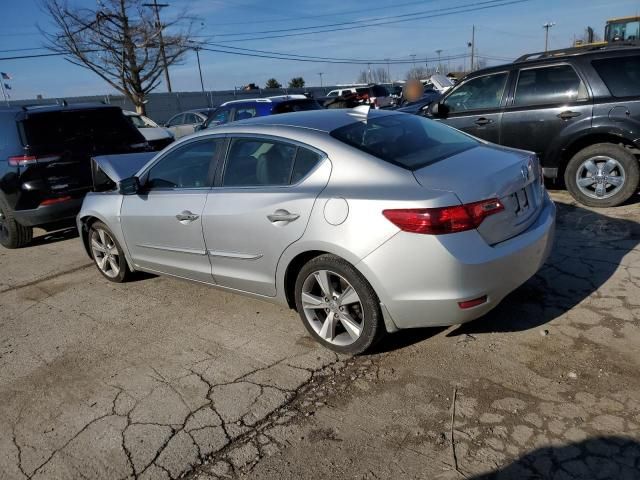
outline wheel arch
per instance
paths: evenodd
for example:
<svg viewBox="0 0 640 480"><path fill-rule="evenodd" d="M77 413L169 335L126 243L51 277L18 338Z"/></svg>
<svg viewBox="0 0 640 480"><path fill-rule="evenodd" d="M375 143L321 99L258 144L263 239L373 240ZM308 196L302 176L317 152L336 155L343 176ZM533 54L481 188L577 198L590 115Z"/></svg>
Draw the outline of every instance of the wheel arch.
<svg viewBox="0 0 640 480"><path fill-rule="evenodd" d="M638 147L634 142L620 135L609 132L595 132L575 139L566 146L562 151L560 169L558 178L563 178L568 164L573 156L583 149L596 144L605 143L623 146L634 151L631 152L636 155L640 154Z"/></svg>

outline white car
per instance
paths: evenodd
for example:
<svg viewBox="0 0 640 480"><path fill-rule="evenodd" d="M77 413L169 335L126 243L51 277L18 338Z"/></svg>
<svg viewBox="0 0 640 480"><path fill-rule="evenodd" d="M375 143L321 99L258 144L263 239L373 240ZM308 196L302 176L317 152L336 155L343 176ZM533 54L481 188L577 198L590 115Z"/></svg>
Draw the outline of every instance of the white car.
<svg viewBox="0 0 640 480"><path fill-rule="evenodd" d="M132 111L123 110L123 114L128 117L154 150L161 150L174 141L174 136L170 131L160 126L149 118Z"/></svg>
<svg viewBox="0 0 640 480"><path fill-rule="evenodd" d="M192 134L198 130L207 119L210 113L216 109L214 108L203 108L201 109L195 109L179 113L170 118L164 126L174 135L175 139L178 139L184 136Z"/></svg>

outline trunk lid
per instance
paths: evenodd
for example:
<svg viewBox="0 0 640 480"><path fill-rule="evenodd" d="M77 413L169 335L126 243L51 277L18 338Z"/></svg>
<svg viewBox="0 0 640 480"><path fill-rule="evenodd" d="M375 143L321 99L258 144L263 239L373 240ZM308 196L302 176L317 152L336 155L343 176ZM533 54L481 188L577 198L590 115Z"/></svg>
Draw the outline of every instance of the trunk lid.
<svg viewBox="0 0 640 480"><path fill-rule="evenodd" d="M537 157L533 153L489 145L480 145L414 171L414 176L421 185L430 189L445 190L456 194L463 204L496 198L503 204L504 210L486 218L479 227L478 231L488 244L493 245L513 237L525 230L535 221L542 207L544 188Z"/></svg>

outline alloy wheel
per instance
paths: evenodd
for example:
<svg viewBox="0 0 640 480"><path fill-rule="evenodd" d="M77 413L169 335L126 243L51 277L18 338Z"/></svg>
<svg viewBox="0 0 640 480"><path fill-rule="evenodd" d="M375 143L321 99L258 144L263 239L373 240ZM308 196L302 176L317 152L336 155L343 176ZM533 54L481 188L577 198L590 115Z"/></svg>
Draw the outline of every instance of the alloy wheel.
<svg viewBox="0 0 640 480"><path fill-rule="evenodd" d="M585 195L591 198L598 199L605 199L611 197L620 191L625 183L625 172L620 162L611 157L601 155L590 158L584 161L579 167L576 173L576 183L580 191Z"/></svg>
<svg viewBox="0 0 640 480"><path fill-rule="evenodd" d="M91 234L90 243L94 259L96 264L103 274L110 278L114 278L118 276L120 272L119 252L115 243L109 232L99 228L100 229L93 229Z"/></svg>
<svg viewBox="0 0 640 480"><path fill-rule="evenodd" d="M302 285L301 301L305 316L309 324L322 339L334 345L345 346L352 344L359 339L363 331L365 319L363 307L359 296L351 284L343 276L328 270L319 270L309 274Z"/></svg>

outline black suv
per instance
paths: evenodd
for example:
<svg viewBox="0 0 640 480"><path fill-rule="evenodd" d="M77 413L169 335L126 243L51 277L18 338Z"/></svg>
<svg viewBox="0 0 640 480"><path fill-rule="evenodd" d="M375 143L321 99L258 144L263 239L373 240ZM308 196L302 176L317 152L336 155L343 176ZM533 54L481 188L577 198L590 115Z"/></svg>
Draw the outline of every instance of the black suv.
<svg viewBox="0 0 640 480"><path fill-rule="evenodd" d="M32 227L52 228L74 218L81 206L84 195L91 187L91 157L95 155L126 153L148 150L148 144L131 122L127 120L119 107L97 104L75 104L32 107L12 107L0 108L0 244L8 248L15 248L26 245L32 238Z"/></svg>
<svg viewBox="0 0 640 480"><path fill-rule="evenodd" d="M540 157L545 177L563 180L567 189L576 200L588 206L607 207L619 205L632 196L639 186L640 122L640 48L628 46L577 48L523 56L511 64L475 71L445 94L441 100L426 109L425 114L478 137L499 144L536 152Z"/></svg>

